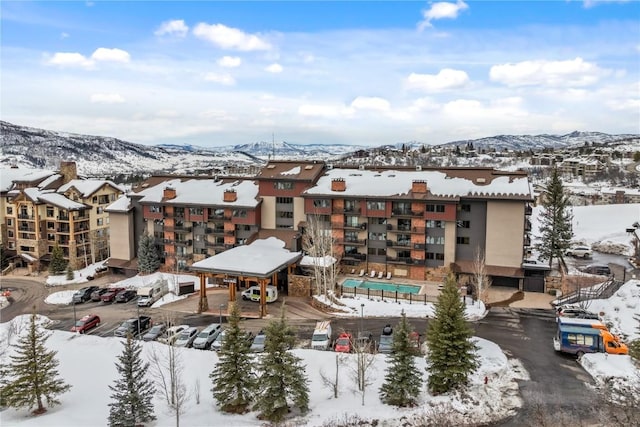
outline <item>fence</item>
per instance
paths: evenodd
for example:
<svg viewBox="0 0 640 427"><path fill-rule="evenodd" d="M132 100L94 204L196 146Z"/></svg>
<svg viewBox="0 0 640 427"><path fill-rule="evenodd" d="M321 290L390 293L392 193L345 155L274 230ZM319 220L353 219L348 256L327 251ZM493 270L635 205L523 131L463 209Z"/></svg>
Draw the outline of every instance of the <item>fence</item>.
<svg viewBox="0 0 640 427"><path fill-rule="evenodd" d="M341 295L344 297L360 295L366 296L369 299L393 300L397 302L401 300L410 304L420 304L435 303L437 300L437 296L422 294L409 293L394 291L376 290L376 289L353 287L345 287L341 285L340 288Z"/></svg>
<svg viewBox="0 0 640 427"><path fill-rule="evenodd" d="M611 296L622 286L623 282L615 280L614 278L611 278L598 286L583 289L579 289L564 296L552 302L555 307L566 304L570 304L586 300L608 298Z"/></svg>

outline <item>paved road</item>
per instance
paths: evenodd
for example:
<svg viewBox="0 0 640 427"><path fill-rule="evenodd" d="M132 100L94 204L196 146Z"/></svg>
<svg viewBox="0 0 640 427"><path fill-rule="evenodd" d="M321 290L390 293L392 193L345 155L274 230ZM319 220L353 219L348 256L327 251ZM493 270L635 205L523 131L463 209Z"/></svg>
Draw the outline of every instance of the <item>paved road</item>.
<svg viewBox="0 0 640 427"><path fill-rule="evenodd" d="M524 408L514 417L499 424L506 427L541 424L533 422L542 406L548 411L563 410L576 420L577 426L590 421L590 411L596 396L587 385L591 382L589 375L578 365L574 358L555 354L551 342L555 329L555 319L551 310L517 309L508 308L493 308L483 320L472 324L477 336L496 342L507 355L519 359L531 376L530 380L520 382L520 390L525 403ZM2 277L2 287L12 288L13 304L0 310L1 321L7 321L19 314L29 313L35 303L38 312L56 321L55 329L69 330L73 323L73 306L53 306L43 303L44 298L51 290L36 281L14 277ZM121 321L137 315L138 309L135 301L122 304L85 303L76 306L76 317L90 312L99 314L103 320L102 325L90 332L95 335L110 336ZM333 320L335 331L346 330L354 332L361 330L371 331L376 340L385 324L397 325L398 318L348 318ZM314 309L310 318L300 318L303 303L295 304L295 310L298 317L290 320L290 324L297 329L301 346L307 346L316 320L322 319ZM166 312L171 312L177 322L199 327L220 321L219 315L213 314L201 315L190 312L179 312L167 307ZM247 319L242 322L242 327L255 333L266 326L268 319ZM422 334L427 330L427 319L410 319L413 329ZM141 309L140 314L151 314L156 322L163 310L150 309ZM277 316L276 309L270 309L272 315Z"/></svg>

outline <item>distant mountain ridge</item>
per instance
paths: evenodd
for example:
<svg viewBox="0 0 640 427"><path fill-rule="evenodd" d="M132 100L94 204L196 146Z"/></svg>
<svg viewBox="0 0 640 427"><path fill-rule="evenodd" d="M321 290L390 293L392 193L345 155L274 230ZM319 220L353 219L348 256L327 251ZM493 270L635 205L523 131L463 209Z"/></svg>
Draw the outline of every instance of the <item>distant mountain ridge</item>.
<svg viewBox="0 0 640 427"><path fill-rule="evenodd" d="M340 144L296 144L283 141L261 142L219 147L203 147L191 145L166 144L150 146L124 141L116 138L59 132L17 125L0 120L0 166L14 164L18 166L56 169L60 160L73 160L77 162L79 173L89 176L112 176L116 174L155 173L190 173L195 170L204 170L231 163L260 163L270 158L293 158L335 160L361 150L372 151L381 147ZM596 132L575 132L565 135L502 135L478 139L454 141L439 146L443 147L472 144L476 149L515 150L537 150L545 148L562 148L581 145L585 143L610 143L628 140L640 140L640 135L612 135ZM404 143L400 142L384 147L417 149L426 144L412 141Z"/></svg>

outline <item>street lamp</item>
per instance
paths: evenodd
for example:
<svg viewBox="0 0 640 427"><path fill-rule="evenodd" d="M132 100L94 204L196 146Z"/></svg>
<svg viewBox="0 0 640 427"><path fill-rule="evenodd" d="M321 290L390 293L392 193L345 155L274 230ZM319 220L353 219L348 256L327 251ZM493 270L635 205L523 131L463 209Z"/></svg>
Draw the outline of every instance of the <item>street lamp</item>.
<svg viewBox="0 0 640 427"><path fill-rule="evenodd" d="M72 298L73 312L73 321L74 329L77 325L75 324L77 323L76 314L76 307L75 300L74 302Z"/></svg>
<svg viewBox="0 0 640 427"><path fill-rule="evenodd" d="M363 317L364 303L362 303L361 306L361 314L360 331L362 332L364 330L363 327Z"/></svg>
<svg viewBox="0 0 640 427"><path fill-rule="evenodd" d="M224 304L220 304L219 306L220 312L220 318L219 322L221 326L222 323L222 310L225 306Z"/></svg>

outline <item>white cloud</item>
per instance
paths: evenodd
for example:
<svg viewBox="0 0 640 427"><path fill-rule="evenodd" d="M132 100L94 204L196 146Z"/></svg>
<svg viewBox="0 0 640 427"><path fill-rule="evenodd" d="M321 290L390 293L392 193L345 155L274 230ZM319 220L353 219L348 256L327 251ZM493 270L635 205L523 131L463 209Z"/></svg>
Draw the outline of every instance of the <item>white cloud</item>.
<svg viewBox="0 0 640 427"><path fill-rule="evenodd" d="M342 115L341 111L344 111L344 107L338 107L334 105L313 105L309 104L299 106L298 110L298 114L303 116L314 117L319 117L332 118L337 117Z"/></svg>
<svg viewBox="0 0 640 427"><path fill-rule="evenodd" d="M222 58L218 59L217 64L222 67L229 68L234 68L240 66L242 62L242 60L240 57L224 56Z"/></svg>
<svg viewBox="0 0 640 427"><path fill-rule="evenodd" d="M445 19L454 19L458 17L459 12L468 9L468 5L460 0L455 3L445 2L440 2L432 3L430 8L422 11L423 19L418 25L419 30L423 30L425 28L433 26L431 22L432 20Z"/></svg>
<svg viewBox="0 0 640 427"><path fill-rule="evenodd" d="M582 58L578 57L572 60L558 61L536 60L496 65L492 66L489 74L491 80L511 87L540 85L549 86L587 86L598 82L599 78L610 73L610 70L600 69L596 64L584 61Z"/></svg>
<svg viewBox="0 0 640 427"><path fill-rule="evenodd" d="M102 48L102 47L95 50L91 57L91 59L98 61L104 61L126 63L130 62L130 57L129 53L123 50L116 48Z"/></svg>
<svg viewBox="0 0 640 427"><path fill-rule="evenodd" d="M185 23L184 20L171 20L162 22L158 29L153 34L157 36L170 35L174 35L178 37L184 37L187 35L189 28Z"/></svg>
<svg viewBox="0 0 640 427"><path fill-rule="evenodd" d="M359 96L354 99L350 105L352 109L361 110L369 110L387 112L391 110L390 103L385 99L377 97L367 97Z"/></svg>
<svg viewBox="0 0 640 427"><path fill-rule="evenodd" d="M193 30L193 34L197 37L206 40L223 49L230 49L244 51L267 50L271 50L271 45L257 35L249 34L235 28L228 27L222 24L215 24L211 25L204 23L199 23Z"/></svg>
<svg viewBox="0 0 640 427"><path fill-rule="evenodd" d="M63 31L60 35L60 39L65 39L70 37L70 35L68 33L64 32Z"/></svg>
<svg viewBox="0 0 640 427"><path fill-rule="evenodd" d="M115 93L97 93L91 95L90 100L91 103L102 104L117 104L124 103L125 99L119 94Z"/></svg>
<svg viewBox="0 0 640 427"><path fill-rule="evenodd" d="M280 73L283 71L283 67L279 64L278 63L275 63L271 64L265 68L265 71L272 73Z"/></svg>
<svg viewBox="0 0 640 427"><path fill-rule="evenodd" d="M46 62L50 65L54 65L62 67L75 67L90 68L94 66L94 62L83 55L79 53L75 52L57 52Z"/></svg>
<svg viewBox="0 0 640 427"><path fill-rule="evenodd" d="M204 76L204 80L207 81L217 83L224 85L229 86L235 85L236 81L231 75L227 74L219 74L210 72L212 73L208 73Z"/></svg>
<svg viewBox="0 0 640 427"><path fill-rule="evenodd" d="M460 88L465 86L469 81L469 77L465 71L446 68L441 70L436 75L411 73L408 77L407 82L409 87L431 92L437 92Z"/></svg>

